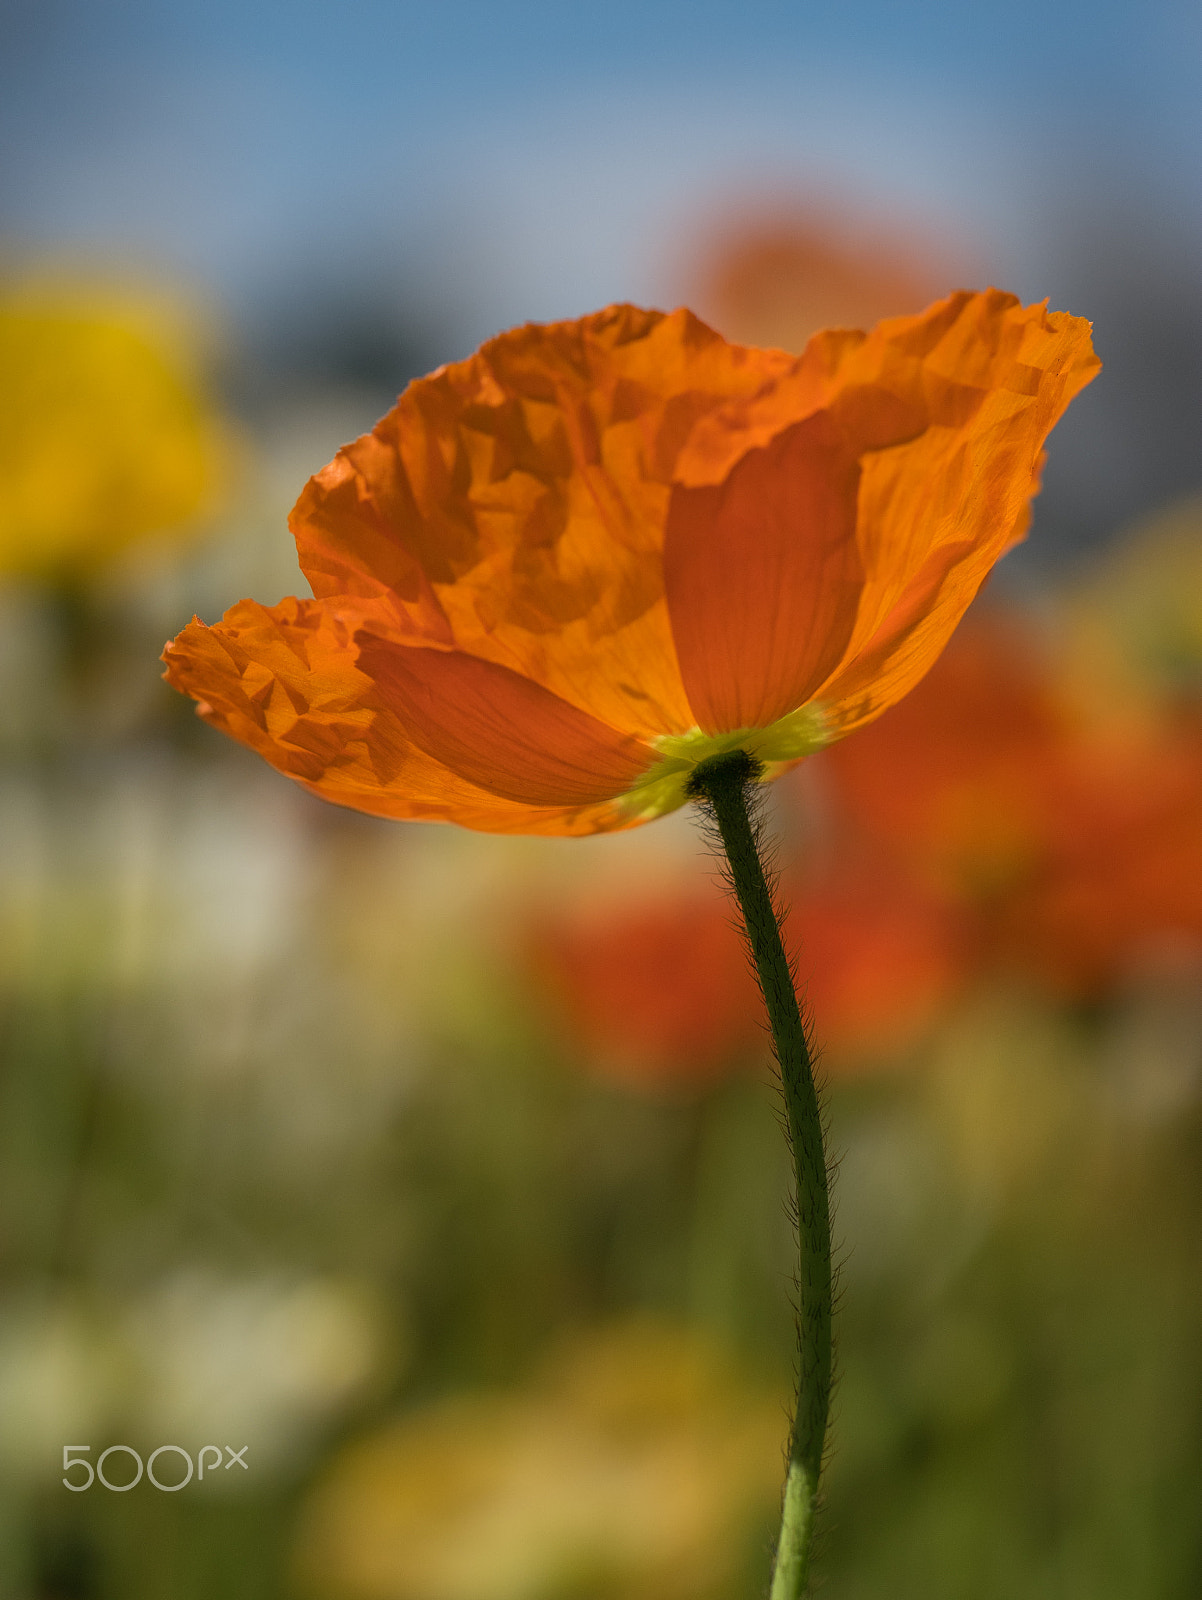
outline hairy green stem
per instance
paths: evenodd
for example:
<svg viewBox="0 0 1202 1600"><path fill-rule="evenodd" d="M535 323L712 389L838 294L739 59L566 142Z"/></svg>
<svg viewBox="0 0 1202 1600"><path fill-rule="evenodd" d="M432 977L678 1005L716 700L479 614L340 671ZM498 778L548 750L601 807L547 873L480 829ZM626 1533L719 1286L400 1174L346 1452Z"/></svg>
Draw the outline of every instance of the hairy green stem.
<svg viewBox="0 0 1202 1600"><path fill-rule="evenodd" d="M709 758L697 766L688 785L691 797L706 806L721 838L768 1015L779 1067L795 1173L799 1244L798 1280L799 1378L797 1404L790 1439L781 1528L769 1600L799 1600L806 1590L814 1509L822 1463L831 1385L831 1257L827 1170L820 1113L805 1030L768 880L764 871L748 801L752 786L763 772L758 762L741 750Z"/></svg>

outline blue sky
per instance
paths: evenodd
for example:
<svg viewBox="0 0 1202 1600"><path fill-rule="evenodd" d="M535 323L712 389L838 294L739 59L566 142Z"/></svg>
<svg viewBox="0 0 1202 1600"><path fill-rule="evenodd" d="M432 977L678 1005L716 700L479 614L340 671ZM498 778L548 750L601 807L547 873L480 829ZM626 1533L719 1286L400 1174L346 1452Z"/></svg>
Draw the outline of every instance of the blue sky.
<svg viewBox="0 0 1202 1600"><path fill-rule="evenodd" d="M1022 292L1041 293L1041 230L1064 196L1108 186L1198 205L1202 30L1195 6L1053 4L786 4L779 0L589 4L290 0L0 0L8 47L0 81L0 191L9 238L131 255L212 287L235 304L259 301L293 273L352 274L384 260L453 305L463 338L473 341L504 321L569 313L613 297L658 298L671 286L670 245L711 202L787 189L908 216L957 234Z"/></svg>
<svg viewBox="0 0 1202 1600"><path fill-rule="evenodd" d="M1040 523L1071 549L1178 493L1202 488L1197 422L1202 403L1202 9L1192 0L837 4L778 0L556 0L0 0L0 243L18 256L51 253L162 276L212 299L246 347L275 320L285 342L313 328L344 338L348 308L367 307L369 342L389 316L418 334L412 356L426 366L465 354L483 338L514 322L580 314L617 298L668 305L688 296L689 240L722 209L789 195L938 241L952 275L1092 316L1107 371L1062 424L1040 504Z"/></svg>

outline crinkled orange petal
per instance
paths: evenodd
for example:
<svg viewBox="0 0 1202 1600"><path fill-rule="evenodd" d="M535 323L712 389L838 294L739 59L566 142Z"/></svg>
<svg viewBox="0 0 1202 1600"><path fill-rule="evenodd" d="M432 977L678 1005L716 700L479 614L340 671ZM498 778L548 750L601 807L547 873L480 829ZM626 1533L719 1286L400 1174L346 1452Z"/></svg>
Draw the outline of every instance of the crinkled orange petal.
<svg viewBox="0 0 1202 1600"><path fill-rule="evenodd" d="M677 460L699 417L752 393L793 365L785 354L730 345L684 310L667 315L619 305L576 322L518 328L488 342L472 357L414 382L376 429L342 451L304 490L291 518L302 566L319 598L346 594L377 598L395 609L397 638L459 650L513 669L623 733L644 737L687 730L695 721L681 682L663 593L662 534Z"/></svg>
<svg viewBox="0 0 1202 1600"><path fill-rule="evenodd" d="M1024 535L1030 513L1023 507L1015 536L1009 540L976 545L969 539L935 549L873 634L821 691L829 727L838 738L869 722L906 695L924 676L937 659L1000 555Z"/></svg>
<svg viewBox="0 0 1202 1600"><path fill-rule="evenodd" d="M801 358L731 346L683 310L668 316L621 305L573 323L523 327L489 342L473 357L412 384L391 414L310 481L293 514L293 530L318 602L234 609L217 630L187 629L170 654L171 680L202 702L202 713L324 796L383 815L441 817L492 830L578 833L623 826L655 809L614 803L649 768L655 736L764 727L813 701L835 737L878 715L926 672L993 563L1024 532L1046 436L1070 399L1097 371L1086 323L992 291L955 295L918 316L887 321L869 335L835 332L814 339Z"/></svg>
<svg viewBox="0 0 1202 1600"><path fill-rule="evenodd" d="M825 411L860 460L856 540L864 572L856 619L840 663L816 693L828 710L832 731L840 734L870 719L902 696L927 671L995 561L1025 533L1045 438L1071 399L1098 371L1087 322L992 291L955 294L919 316L886 320L868 335L832 333L815 338L790 372L747 401L739 401L702 419L677 465L678 481L692 487L722 484L751 447L768 445L803 414ZM791 592L776 601L782 609L799 603Z"/></svg>
<svg viewBox="0 0 1202 1600"><path fill-rule="evenodd" d="M168 681L197 699L199 714L322 798L379 816L451 821L485 831L581 835L630 825L603 795L606 775L619 793L635 769L633 743L509 673L500 672L486 685L477 670L490 671L483 662L469 669L477 707L489 693L500 721L525 728L530 745L511 760L502 754L494 734L494 776L502 791L515 785L514 768L527 761L530 787L524 800L488 789L424 748L389 701L395 681L380 685L358 665L355 638L365 620L375 620L370 607L290 599L273 608L243 600L212 629L194 620L165 651ZM449 678L429 669L433 651L414 650L422 668L409 677L410 712L423 694L447 696ZM456 757L455 735L481 739L474 756L482 764L486 733L468 728L470 705L443 738L442 753ZM404 649L375 640L375 659L389 668L388 650ZM443 705L435 719L416 717L419 735L442 721ZM593 774L590 787L584 780L581 763ZM571 752L557 768L557 752Z"/></svg>

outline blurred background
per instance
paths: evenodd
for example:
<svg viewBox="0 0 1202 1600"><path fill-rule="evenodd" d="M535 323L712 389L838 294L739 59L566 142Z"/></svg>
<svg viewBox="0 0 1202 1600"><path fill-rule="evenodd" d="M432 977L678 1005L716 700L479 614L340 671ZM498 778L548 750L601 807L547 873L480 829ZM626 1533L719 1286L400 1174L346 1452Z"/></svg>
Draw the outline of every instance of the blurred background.
<svg viewBox="0 0 1202 1600"><path fill-rule="evenodd" d="M541 1L0 0L0 1597L21 1600L755 1600L767 1576L793 1367L787 1165L757 1003L698 833L687 814L617 838L513 841L369 819L322 805L207 728L160 682L159 649L191 617L303 590L285 519L307 476L385 411L404 382L514 322L578 315L616 299L693 307L731 338L798 349L819 325L862 325L986 281L1093 319L1105 370L1055 433L1030 542L1007 558L928 681L877 725L807 763L772 793L790 927L823 1055L836 1174L839 1381L817 1569L830 1600L1197 1600L1202 1580L1202 22L1186 4L816 5L757 0L573 7ZM63 1446L248 1450L176 1491L63 1487ZM123 1486L134 1465L117 1451L104 1472Z"/></svg>

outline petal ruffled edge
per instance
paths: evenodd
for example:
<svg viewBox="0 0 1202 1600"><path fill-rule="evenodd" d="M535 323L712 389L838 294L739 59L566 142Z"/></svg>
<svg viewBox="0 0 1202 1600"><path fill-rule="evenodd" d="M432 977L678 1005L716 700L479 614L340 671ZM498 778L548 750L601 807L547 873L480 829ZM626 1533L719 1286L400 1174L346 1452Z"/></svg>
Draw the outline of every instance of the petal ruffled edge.
<svg viewBox="0 0 1202 1600"><path fill-rule="evenodd" d="M915 316L885 320L868 334L829 332L815 337L789 373L758 394L702 419L681 458L677 478L694 493L730 482L752 451L766 451L805 417L827 416L861 466L855 541L864 570L855 622L825 682L795 685L822 707L834 738L869 721L907 692L930 667L996 561L1026 534L1032 497L1038 491L1043 442L1071 400L1099 371L1087 320L1049 311L1045 303L1023 307L1015 297L990 288L977 294L962 290Z"/></svg>
<svg viewBox="0 0 1202 1600"><path fill-rule="evenodd" d="M303 490L290 519L302 566L321 599L353 593L396 608L396 631L410 642L450 648L512 668L622 732L649 739L691 726L663 594L663 532L673 471L699 416L759 390L793 365L786 353L731 344L683 308L669 314L619 304L575 321L523 325L486 342L474 355L414 381L372 431L343 449Z"/></svg>
<svg viewBox="0 0 1202 1600"><path fill-rule="evenodd" d="M199 715L321 798L384 818L449 821L484 832L577 835L630 827L640 820L617 802L654 754L507 670L457 655L455 662L432 662L438 651L414 650L406 683L412 706L427 700L418 740L388 699L395 688L386 672L379 681L358 660L366 641L370 662L389 664L407 647L365 631L365 611L352 600L341 606L291 598L272 608L241 601L213 628L194 619L164 651L167 682L196 700ZM461 759L464 743L476 755L478 783L436 754L440 739L452 761ZM459 699L459 725L442 728L449 693ZM492 746L476 712L494 725ZM510 740L515 728L526 730L518 747ZM514 798L513 790L523 784L527 799ZM465 675L471 692L462 705Z"/></svg>

